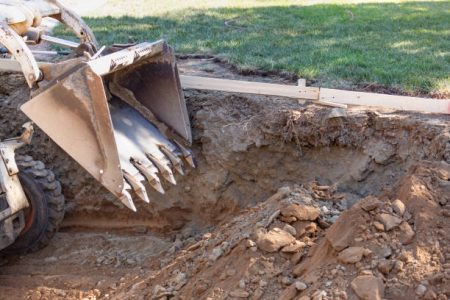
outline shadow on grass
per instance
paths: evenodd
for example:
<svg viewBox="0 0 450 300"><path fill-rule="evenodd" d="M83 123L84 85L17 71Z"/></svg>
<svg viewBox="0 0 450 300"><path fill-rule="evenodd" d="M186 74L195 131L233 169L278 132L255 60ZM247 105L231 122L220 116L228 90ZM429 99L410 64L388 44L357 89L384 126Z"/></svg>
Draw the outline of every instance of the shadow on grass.
<svg viewBox="0 0 450 300"><path fill-rule="evenodd" d="M148 16L140 18L125 16L119 18L107 17L86 19L102 44L110 44L166 38L178 53L202 53L217 54L244 69L284 70L314 81L322 86L350 88L364 84L380 85L416 94L441 92L450 85L450 2L406 2L406 3L338 5L290 6L247 8L227 8L203 10L184 10L171 13L166 16ZM60 28L57 33L64 35Z"/></svg>

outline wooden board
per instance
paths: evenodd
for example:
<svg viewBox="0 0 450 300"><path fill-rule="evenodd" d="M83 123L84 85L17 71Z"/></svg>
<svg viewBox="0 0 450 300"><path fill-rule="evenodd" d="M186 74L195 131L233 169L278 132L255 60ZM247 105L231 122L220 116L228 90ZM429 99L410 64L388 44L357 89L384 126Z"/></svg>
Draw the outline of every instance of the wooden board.
<svg viewBox="0 0 450 300"><path fill-rule="evenodd" d="M316 101L318 104L327 105L345 108L347 104L380 107L405 111L415 111L444 114L450 114L450 100L444 100L414 97L350 91L312 87L287 85L245 81L181 75L180 77L182 88L194 89L215 90L229 92L277 96Z"/></svg>
<svg viewBox="0 0 450 300"><path fill-rule="evenodd" d="M182 87L184 88L208 90L216 90L228 92L247 93L251 94L266 95L286 97L300 99L318 100L319 96L319 88L313 87L304 87L300 86L276 84L256 82L234 80L192 76L181 75L180 78Z"/></svg>
<svg viewBox="0 0 450 300"><path fill-rule="evenodd" d="M331 102L353 105L375 106L406 111L419 111L431 113L450 114L450 100L444 100L425 98L402 96L360 92L332 89L320 88L320 100Z"/></svg>

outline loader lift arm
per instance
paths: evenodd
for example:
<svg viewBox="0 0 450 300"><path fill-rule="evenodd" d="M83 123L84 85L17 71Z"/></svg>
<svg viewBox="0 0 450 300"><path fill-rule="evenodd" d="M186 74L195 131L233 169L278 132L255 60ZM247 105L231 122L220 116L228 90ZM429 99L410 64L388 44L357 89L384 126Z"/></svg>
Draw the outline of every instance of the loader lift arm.
<svg viewBox="0 0 450 300"><path fill-rule="evenodd" d="M56 42L43 34L42 30L37 28L41 23L42 18L49 17L59 21L71 29L80 40L80 45L84 45L86 49L90 50L91 54L95 52L98 46L96 39L92 31L82 19L73 11L63 5L61 1L56 0L23 1L7 0L0 0L0 9L4 8L0 13L0 45L4 46L15 60L20 64L21 69L30 88L34 87L43 77L36 60L22 36L26 37L27 42L39 44L43 38L52 42ZM0 69L8 70L6 62Z"/></svg>

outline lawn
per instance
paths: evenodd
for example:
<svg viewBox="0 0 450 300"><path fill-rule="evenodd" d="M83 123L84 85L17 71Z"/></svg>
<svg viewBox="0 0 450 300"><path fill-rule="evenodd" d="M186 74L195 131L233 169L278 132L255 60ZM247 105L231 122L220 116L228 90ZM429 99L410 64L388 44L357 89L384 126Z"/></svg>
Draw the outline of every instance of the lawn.
<svg viewBox="0 0 450 300"><path fill-rule="evenodd" d="M149 0L131 1L109 0L101 8L84 16L102 44L120 43L132 41L150 41L162 38L167 39L178 53L204 53L217 55L244 69L254 69L288 71L310 80L315 86L361 89L368 85L379 86L411 94L426 94L436 96L450 96L450 1L312 1L266 0L184 0ZM67 35L66 31L59 28L56 34Z"/></svg>

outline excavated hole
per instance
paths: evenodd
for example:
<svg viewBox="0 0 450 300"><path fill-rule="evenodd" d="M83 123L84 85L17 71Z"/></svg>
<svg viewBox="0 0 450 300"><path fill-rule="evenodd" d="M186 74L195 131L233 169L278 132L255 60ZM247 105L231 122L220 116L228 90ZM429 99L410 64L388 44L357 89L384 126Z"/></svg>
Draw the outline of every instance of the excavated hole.
<svg viewBox="0 0 450 300"><path fill-rule="evenodd" d="M187 171L186 177L177 176L178 186L168 187L165 196L150 191L151 205L136 200L138 212L134 213L124 207L38 129L35 134L33 145L21 150L45 162L61 181L67 199L66 216L62 229L46 249L19 259L0 260L0 286L6 299L25 298L37 293L50 299L71 295L75 296L117 292L116 299L127 298L135 287L141 287L142 277L147 281L144 291L137 294L150 297L158 284L163 285L176 277L175 273L201 270L205 278L218 278L225 268L234 262L246 264L250 252L237 247L236 253L216 264L210 269L204 266L200 253L209 256L217 246L239 240L244 232L249 233L260 219L272 214L273 202L262 208L255 205L268 199L280 188L291 187L290 197L306 201L304 196L312 193L295 194L299 191L326 188L323 193L316 193L314 201L321 209L321 219L326 223L333 223L341 213L362 198L369 195L381 196L397 186L405 173L411 174L419 161L450 162L450 134L449 117L411 113L377 112L363 108L352 108L347 111L298 103L294 100L272 97L244 96L215 92L187 91L186 97L194 134L194 149L198 162L198 169ZM18 134L26 118L16 108L29 97L25 82L19 75L0 76L0 116L8 116L0 119L0 140ZM284 288L275 280L267 285L272 288L264 299L275 299ZM192 287L186 287L186 296L201 291L203 278L192 277ZM187 251L200 260L190 265L194 258L183 265L185 249L192 246L204 242L202 248ZM235 289L241 277L233 274L229 289ZM312 273L321 268L316 266L323 258L311 259ZM421 243L428 235L428 229L417 231ZM425 164L417 173L426 173L429 167ZM441 184L438 179L429 186ZM418 202L422 212L424 204ZM425 181L433 177L425 175ZM218 282L210 283L213 288ZM342 236L344 230L335 236Z"/></svg>
<svg viewBox="0 0 450 300"><path fill-rule="evenodd" d="M107 193L85 175L76 177L62 175L65 192L71 200L64 227L68 228L89 226L94 229L112 229L160 232L165 233L180 229L187 225L197 231L232 217L243 208L252 206L266 199L279 188L285 186L307 186L311 184L330 186L343 199L333 208L346 209L362 198L369 195L377 195L395 184L413 162L420 160L449 160L449 134L445 118L415 114L379 114L363 110L343 110L313 106L302 106L289 100L270 97L239 96L215 93L187 92L186 96L194 129L194 149L199 165L197 169L188 171L187 176L177 178L178 186L167 187L166 195L150 192L151 206L137 201L138 213L133 213L122 207ZM74 174L75 164L66 160L64 165ZM63 173L60 165L53 164L57 173Z"/></svg>
<svg viewBox="0 0 450 300"><path fill-rule="evenodd" d="M186 176L177 178L178 185L168 187L165 195L150 191L152 202L149 206L137 200L138 213L133 213L117 202L114 198L39 130L35 134L33 145L22 150L45 162L61 180L68 203L63 230L82 227L92 230L123 230L165 232L182 229L187 223L191 227L199 229L213 225L234 215L243 208L252 206L266 199L282 186L308 185L314 182L319 185L331 185L335 192L342 194L341 207L349 207L359 199L368 195L376 195L393 185L413 162L420 160L438 160L450 161L450 142L447 117L409 113L378 113L368 110L353 108L346 112L340 109L299 104L295 100L261 96L241 96L216 92L186 91L186 97L193 127L194 141L193 149L199 164L197 169L188 171ZM27 97L28 92L20 75L2 76L2 114L10 117L1 119L0 139L19 133L26 118L16 109Z"/></svg>

